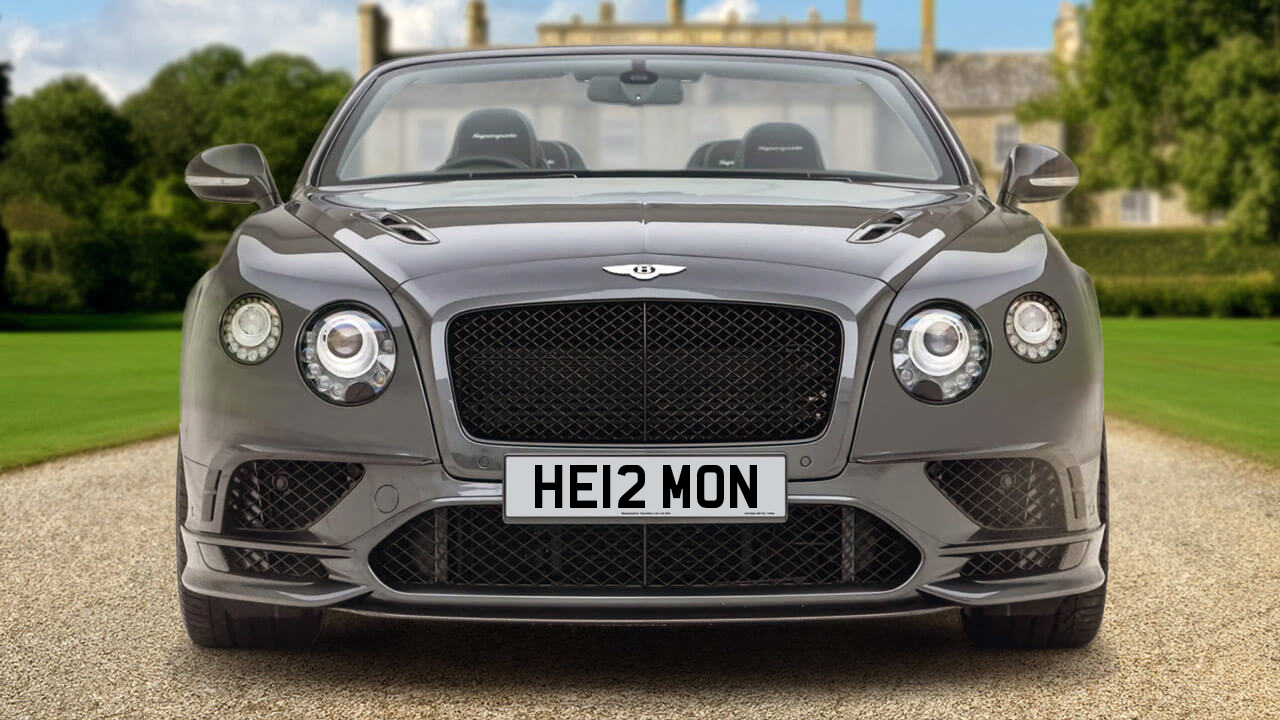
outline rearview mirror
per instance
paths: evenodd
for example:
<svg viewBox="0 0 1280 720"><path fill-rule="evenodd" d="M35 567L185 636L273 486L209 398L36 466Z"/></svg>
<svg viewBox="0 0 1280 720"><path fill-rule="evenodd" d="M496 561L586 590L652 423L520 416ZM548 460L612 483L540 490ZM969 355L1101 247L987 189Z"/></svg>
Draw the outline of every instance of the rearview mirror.
<svg viewBox="0 0 1280 720"><path fill-rule="evenodd" d="M269 209L280 204L281 200L264 155L255 144L234 144L214 147L203 151L190 161L185 172L185 182L197 197L205 200L234 203L257 203L261 209Z"/></svg>
<svg viewBox="0 0 1280 720"><path fill-rule="evenodd" d="M1065 154L1051 147L1035 144L1023 143L1015 146L1011 151L1005 165L997 203L1008 209L1015 209L1022 203L1034 203L1058 200L1068 195L1079 182L1079 172L1076 165Z"/></svg>
<svg viewBox="0 0 1280 720"><path fill-rule="evenodd" d="M673 78L644 77L645 82L640 83L626 82L617 77L600 76L592 77L588 83L587 94L589 101L611 104L642 105L677 105L683 102L683 88L680 80Z"/></svg>

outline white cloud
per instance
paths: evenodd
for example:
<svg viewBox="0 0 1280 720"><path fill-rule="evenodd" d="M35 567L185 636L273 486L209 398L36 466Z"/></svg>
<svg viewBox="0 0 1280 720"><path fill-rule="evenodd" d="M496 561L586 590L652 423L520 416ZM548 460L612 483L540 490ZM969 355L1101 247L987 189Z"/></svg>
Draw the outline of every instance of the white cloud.
<svg viewBox="0 0 1280 720"><path fill-rule="evenodd" d="M722 21L727 19L731 12L736 12L738 19L744 21L751 20L759 17L760 11L758 3L753 0L718 0L712 4L701 9L694 15L694 19L700 21Z"/></svg>
<svg viewBox="0 0 1280 720"><path fill-rule="evenodd" d="M355 71L356 43L356 0L110 0L95 17L82 17L37 28L7 21L0 23L0 58L14 63L14 93L26 93L65 73L86 74L115 101L141 88L159 67L211 42L230 44L240 48L251 58L275 50L309 55L324 67L339 67ZM383 0L383 6L393 17L393 44L399 48L451 45L461 42L465 0Z"/></svg>

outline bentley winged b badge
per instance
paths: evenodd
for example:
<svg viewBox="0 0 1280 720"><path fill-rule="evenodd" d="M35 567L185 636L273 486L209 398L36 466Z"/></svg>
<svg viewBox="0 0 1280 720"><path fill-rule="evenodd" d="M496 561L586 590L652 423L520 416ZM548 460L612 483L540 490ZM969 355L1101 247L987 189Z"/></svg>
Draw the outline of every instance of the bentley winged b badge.
<svg viewBox="0 0 1280 720"><path fill-rule="evenodd" d="M654 264L637 264L633 265L603 266L604 271L618 275L628 275L638 280L650 280L660 276L677 274L684 271L687 267L681 266Z"/></svg>

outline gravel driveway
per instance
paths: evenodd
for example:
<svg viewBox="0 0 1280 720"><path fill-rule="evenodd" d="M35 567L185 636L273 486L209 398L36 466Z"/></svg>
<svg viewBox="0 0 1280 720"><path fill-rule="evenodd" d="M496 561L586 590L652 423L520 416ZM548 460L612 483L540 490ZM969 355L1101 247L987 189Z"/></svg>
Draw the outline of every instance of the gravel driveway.
<svg viewBox="0 0 1280 720"><path fill-rule="evenodd" d="M787 717L1280 717L1280 473L1208 448L1113 420L1110 424L1114 531L1110 604L1100 638L1085 650L1029 653L979 652L965 645L953 614L848 623L649 629L427 624L335 615L328 620L320 648L305 654L206 651L189 645L176 612L172 554L173 438L74 457L0 476L5 493L0 519L0 717L488 717L492 716Z"/></svg>

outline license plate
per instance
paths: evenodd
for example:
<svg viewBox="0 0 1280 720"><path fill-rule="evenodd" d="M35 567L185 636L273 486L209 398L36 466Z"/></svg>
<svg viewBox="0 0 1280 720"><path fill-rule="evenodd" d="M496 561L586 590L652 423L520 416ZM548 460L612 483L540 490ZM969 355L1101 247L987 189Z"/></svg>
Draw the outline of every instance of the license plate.
<svg viewBox="0 0 1280 720"><path fill-rule="evenodd" d="M504 517L509 523L565 522L621 522L645 520L675 522L709 521L716 522L784 521L786 517L786 460L784 456L698 457L610 456L591 457L507 456L505 464L504 493Z"/></svg>

